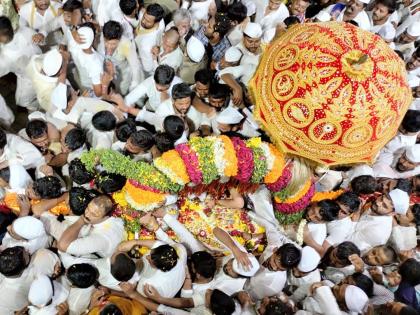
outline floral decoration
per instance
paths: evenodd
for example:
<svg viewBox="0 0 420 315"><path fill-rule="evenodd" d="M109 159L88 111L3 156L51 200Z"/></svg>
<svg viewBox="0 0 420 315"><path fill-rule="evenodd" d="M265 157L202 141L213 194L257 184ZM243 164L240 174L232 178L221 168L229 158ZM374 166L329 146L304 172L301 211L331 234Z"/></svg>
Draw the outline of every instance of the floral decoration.
<svg viewBox="0 0 420 315"><path fill-rule="evenodd" d="M203 175L200 169L199 165L199 161L196 153L193 151L188 143L184 143L176 146L175 149L177 151L184 162L188 175L192 182L193 183L197 185L202 183L202 179Z"/></svg>
<svg viewBox="0 0 420 315"><path fill-rule="evenodd" d="M163 173L173 182L179 185L183 186L190 182L190 179L185 165L179 153L175 150L169 150L171 151L164 152L161 157L154 159L153 163L156 168Z"/></svg>
<svg viewBox="0 0 420 315"><path fill-rule="evenodd" d="M231 140L235 149L238 162L238 174L233 177L241 183L248 183L251 178L253 173L254 163L253 153L252 149L248 148L243 140L237 137L233 137Z"/></svg>

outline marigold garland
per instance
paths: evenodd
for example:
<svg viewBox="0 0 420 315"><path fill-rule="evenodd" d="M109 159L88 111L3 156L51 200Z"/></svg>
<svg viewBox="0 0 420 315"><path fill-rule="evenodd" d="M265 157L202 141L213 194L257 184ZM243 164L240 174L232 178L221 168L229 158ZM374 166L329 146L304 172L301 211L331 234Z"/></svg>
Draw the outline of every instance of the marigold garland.
<svg viewBox="0 0 420 315"><path fill-rule="evenodd" d="M186 168L186 170L192 182L197 185L202 183L202 177L203 175L199 167L199 161L196 152L194 152L191 148L189 144L185 143L176 146L175 149L179 154L183 161Z"/></svg>
<svg viewBox="0 0 420 315"><path fill-rule="evenodd" d="M138 210L147 211L153 210L165 201L165 194L164 194L142 189L131 184L128 180L126 184L123 188L125 198L130 205L134 208Z"/></svg>
<svg viewBox="0 0 420 315"><path fill-rule="evenodd" d="M218 171L215 162L214 153L215 137L204 137L206 138L198 137L194 137L189 141L191 149L195 151L197 155L199 163L199 167L202 172L202 180L203 184L209 184L218 178Z"/></svg>
<svg viewBox="0 0 420 315"><path fill-rule="evenodd" d="M238 162L234 146L232 142L229 137L228 137L224 135L218 137L223 142L224 148L224 157L223 157L226 162L226 164L224 170L224 176L228 177L232 177L237 175L238 171Z"/></svg>
<svg viewBox="0 0 420 315"><path fill-rule="evenodd" d="M337 199L340 195L344 193L344 191L345 190L341 189L336 191L320 192L316 192L313 197L312 196L311 202L316 202L327 199L332 200L333 200Z"/></svg>
<svg viewBox="0 0 420 315"><path fill-rule="evenodd" d="M285 160L284 156L274 145L270 144L268 144L271 156L275 158L274 159L272 167L264 178L264 183L267 184L272 184L279 180L280 177L283 176L283 172L285 168Z"/></svg>
<svg viewBox="0 0 420 315"><path fill-rule="evenodd" d="M289 183L292 177L292 173L289 167L285 167L287 168L284 168L282 173L280 177L275 182L270 184L266 184L266 186L270 191L274 192L278 192L285 188Z"/></svg>
<svg viewBox="0 0 420 315"><path fill-rule="evenodd" d="M277 211L286 214L291 214L296 213L305 209L310 202L315 192L315 186L312 180L308 180L297 193L293 196L284 199L280 197L282 195L277 193L275 197L275 203L274 205Z"/></svg>
<svg viewBox="0 0 420 315"><path fill-rule="evenodd" d="M10 209L16 212L20 212L20 209L18 201L18 194L13 192L7 192L4 198L4 204ZM65 201L63 201L58 204L50 209L49 208L49 212L55 215L67 215L71 212ZM40 200L30 200L31 205L35 205L42 201Z"/></svg>
<svg viewBox="0 0 420 315"><path fill-rule="evenodd" d="M183 186L190 182L190 179L188 175L187 170L183 161L179 153L175 150L170 150L163 153L161 157L154 159L153 163L156 168L167 176L171 181Z"/></svg>

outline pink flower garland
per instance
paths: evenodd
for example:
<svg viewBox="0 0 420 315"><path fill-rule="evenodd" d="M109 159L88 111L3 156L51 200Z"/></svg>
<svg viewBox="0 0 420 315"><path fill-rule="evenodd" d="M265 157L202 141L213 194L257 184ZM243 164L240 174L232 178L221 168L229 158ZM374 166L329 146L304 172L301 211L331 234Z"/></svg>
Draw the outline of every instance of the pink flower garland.
<svg viewBox="0 0 420 315"><path fill-rule="evenodd" d="M238 163L238 173L234 178L238 180L239 182L244 183L248 183L251 178L253 173L254 163L253 157L253 153L252 149L247 147L244 141L237 137L234 137L231 139L234 146L237 157Z"/></svg>
<svg viewBox="0 0 420 315"><path fill-rule="evenodd" d="M141 184L135 180L131 179L128 180L128 181L131 185L135 187L143 190L152 192L160 194L163 193L163 192L155 188L154 188L147 186Z"/></svg>
<svg viewBox="0 0 420 315"><path fill-rule="evenodd" d="M310 203L313 196L315 192L315 186L313 182L308 191L299 201L292 203L275 203L275 209L279 212L285 214L293 214L301 211L305 209Z"/></svg>
<svg viewBox="0 0 420 315"><path fill-rule="evenodd" d="M277 180L276 182L270 184L266 184L266 186L270 191L274 192L278 192L285 188L289 183L291 179L292 175L292 173L289 167L285 167L281 175Z"/></svg>
<svg viewBox="0 0 420 315"><path fill-rule="evenodd" d="M184 143L180 144L175 147L176 150L179 154L184 162L188 174L191 180L194 184L201 184L202 182L202 173L199 167L199 161L197 155L191 148L188 144Z"/></svg>

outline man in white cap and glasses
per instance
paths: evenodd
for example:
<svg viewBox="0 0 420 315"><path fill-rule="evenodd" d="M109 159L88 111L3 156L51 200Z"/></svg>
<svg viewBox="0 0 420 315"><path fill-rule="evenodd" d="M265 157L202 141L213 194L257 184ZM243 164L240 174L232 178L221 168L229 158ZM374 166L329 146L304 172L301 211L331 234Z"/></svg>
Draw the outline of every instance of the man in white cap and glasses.
<svg viewBox="0 0 420 315"><path fill-rule="evenodd" d="M398 36L395 41L395 50L401 51L403 54L406 61L410 58L416 49L414 43L419 39L420 35L420 21L416 20L411 23L404 32L399 35Z"/></svg>
<svg viewBox="0 0 420 315"><path fill-rule="evenodd" d="M244 36L242 42L235 46L241 51L243 55L240 64L243 65L248 64L254 66L254 72L259 63L260 57L262 53L261 40L263 33L261 26L259 24L250 22L252 23L248 23L243 32Z"/></svg>
<svg viewBox="0 0 420 315"><path fill-rule="evenodd" d="M229 106L225 109L219 113L217 115L212 121L212 129L214 135L219 135L225 133L232 132L237 132L240 128L240 123L244 120L244 116L235 108Z"/></svg>
<svg viewBox="0 0 420 315"><path fill-rule="evenodd" d="M390 164L385 161L380 161L374 164L373 169L376 177L384 177L393 179L404 178L409 178L420 174L420 144L414 144L414 145L405 147L402 152L394 154L392 164Z"/></svg>
<svg viewBox="0 0 420 315"><path fill-rule="evenodd" d="M205 47L195 36L191 36L186 44L186 48L184 54L182 66L179 70L179 77L185 82L192 85L195 82L194 77L195 73L200 70L205 68L207 63L207 59L205 57Z"/></svg>
<svg viewBox="0 0 420 315"><path fill-rule="evenodd" d="M353 21L357 23L359 27L365 30L369 31L371 27L371 23L367 14L365 10L370 1L368 0L351 0L341 12L336 16L332 11L336 4L332 4L324 10L332 15L333 19L340 22L348 22Z"/></svg>

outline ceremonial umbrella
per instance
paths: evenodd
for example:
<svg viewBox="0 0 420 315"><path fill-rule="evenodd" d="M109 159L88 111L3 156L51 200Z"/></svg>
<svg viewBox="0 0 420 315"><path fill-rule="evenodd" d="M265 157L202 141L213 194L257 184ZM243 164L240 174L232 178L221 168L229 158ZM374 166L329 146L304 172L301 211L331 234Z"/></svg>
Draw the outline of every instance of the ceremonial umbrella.
<svg viewBox="0 0 420 315"><path fill-rule="evenodd" d="M275 143L282 151L307 158L324 165L346 164L363 162L368 163L372 162L378 152L396 133L400 123L411 102L411 92L407 83L404 61L378 36L347 23L326 22L324 23L306 23L293 26L272 43L265 51L250 86L256 104L255 115Z"/></svg>

